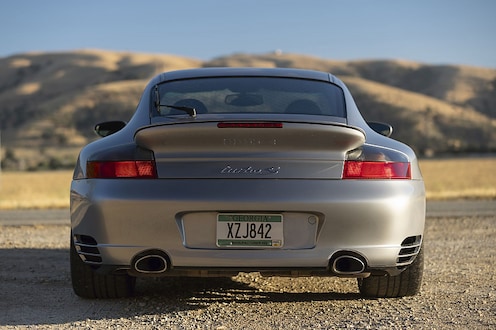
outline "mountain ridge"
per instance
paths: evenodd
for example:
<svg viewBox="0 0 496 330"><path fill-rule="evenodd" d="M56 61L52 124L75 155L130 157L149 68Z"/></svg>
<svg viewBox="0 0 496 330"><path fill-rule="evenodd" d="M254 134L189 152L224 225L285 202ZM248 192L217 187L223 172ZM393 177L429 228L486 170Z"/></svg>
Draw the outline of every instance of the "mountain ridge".
<svg viewBox="0 0 496 330"><path fill-rule="evenodd" d="M107 120L128 120L133 113L143 89L150 78L161 72L180 69L222 66L269 67L283 67L307 69L331 72L346 83L366 120L390 122L395 128L394 137L410 145L420 153L434 153L474 151L483 152L496 150L496 69L473 67L462 65L431 65L401 60L367 60L345 61L319 58L310 55L277 53L257 54L234 54L218 57L208 61L166 54L153 54L99 50L77 50L76 51L45 53L26 53L0 58L0 128L2 132L2 150L4 157L8 148L10 154L21 148L35 148L46 150L50 148L78 148L95 138L91 129L95 123Z"/></svg>

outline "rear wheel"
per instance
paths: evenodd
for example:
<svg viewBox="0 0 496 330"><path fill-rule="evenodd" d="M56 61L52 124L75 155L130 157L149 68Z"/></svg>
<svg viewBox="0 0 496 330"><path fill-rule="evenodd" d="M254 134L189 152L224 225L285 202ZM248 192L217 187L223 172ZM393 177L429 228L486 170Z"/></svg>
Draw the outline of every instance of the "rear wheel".
<svg viewBox="0 0 496 330"><path fill-rule="evenodd" d="M408 296L412 296L418 293L420 290L423 272L423 250L422 248L413 263L400 274L396 276L369 276L368 278L358 279L358 285L361 295L368 297L385 298L390 298Z"/></svg>
<svg viewBox="0 0 496 330"><path fill-rule="evenodd" d="M74 245L72 234L71 233L70 252L70 264L72 285L75 294L83 298L115 298L128 297L133 294L136 281L137 279L126 274L120 275L106 275L97 273L90 265L85 264L79 256Z"/></svg>

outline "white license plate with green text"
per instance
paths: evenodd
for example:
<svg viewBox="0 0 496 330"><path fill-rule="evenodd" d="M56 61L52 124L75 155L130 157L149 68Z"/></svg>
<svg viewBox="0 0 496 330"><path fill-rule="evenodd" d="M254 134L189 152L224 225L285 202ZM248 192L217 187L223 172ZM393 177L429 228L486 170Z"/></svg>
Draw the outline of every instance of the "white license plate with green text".
<svg viewBox="0 0 496 330"><path fill-rule="evenodd" d="M238 214L225 213L217 215L217 238L216 243L218 247L222 247L279 248L283 246L283 216L280 214Z"/></svg>

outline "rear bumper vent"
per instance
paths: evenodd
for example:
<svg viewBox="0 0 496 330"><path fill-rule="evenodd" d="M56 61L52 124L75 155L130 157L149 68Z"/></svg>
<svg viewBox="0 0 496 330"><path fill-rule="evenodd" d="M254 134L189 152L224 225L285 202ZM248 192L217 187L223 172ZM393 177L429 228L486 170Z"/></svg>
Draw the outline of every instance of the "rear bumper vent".
<svg viewBox="0 0 496 330"><path fill-rule="evenodd" d="M397 260L397 267L403 267L411 264L419 252L421 247L422 239L422 235L417 235L419 236L414 236L408 237L402 242L400 251Z"/></svg>
<svg viewBox="0 0 496 330"><path fill-rule="evenodd" d="M102 260L100 252L97 246L97 242L93 237L85 235L75 235L74 242L76 249L78 253L86 263L97 264L101 264Z"/></svg>

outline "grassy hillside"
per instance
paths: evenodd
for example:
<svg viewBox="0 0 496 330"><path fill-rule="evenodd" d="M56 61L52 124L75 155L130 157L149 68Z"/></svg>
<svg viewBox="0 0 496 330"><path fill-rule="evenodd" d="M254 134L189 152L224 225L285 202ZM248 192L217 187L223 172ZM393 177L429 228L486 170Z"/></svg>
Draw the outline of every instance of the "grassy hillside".
<svg viewBox="0 0 496 330"><path fill-rule="evenodd" d="M45 53L23 54L0 59L0 127L4 132L4 144L19 146L40 146L57 144L80 145L85 142L94 123L103 120L114 118L128 119L132 114L144 87L150 77L160 72L201 66L200 61L173 56L111 52L95 50L64 53Z"/></svg>
<svg viewBox="0 0 496 330"><path fill-rule="evenodd" d="M296 54L264 54L260 55L238 54L220 57L207 62L171 55L130 53L95 50L85 50L61 53L28 53L0 58L0 127L1 131L3 168L20 169L38 169L73 163L78 149L96 136L91 131L95 123L107 120L128 120L133 113L142 91L148 80L157 73L177 69L218 66L283 67L303 68L332 72L346 82L366 119L389 122L395 127L394 137L409 144L420 153L430 153L475 151L482 152L496 149L496 70L492 69L461 66L436 66L404 61L337 61Z"/></svg>

